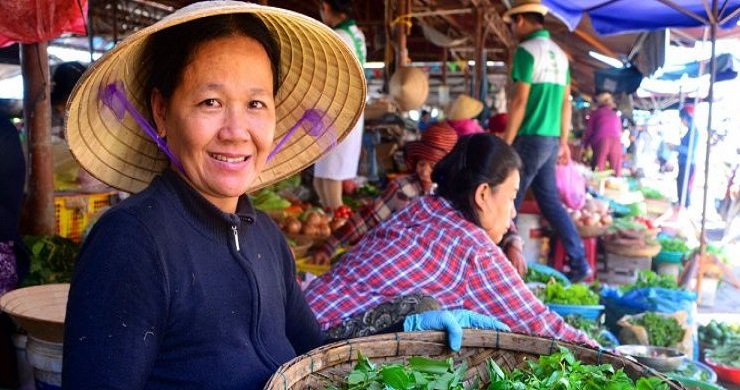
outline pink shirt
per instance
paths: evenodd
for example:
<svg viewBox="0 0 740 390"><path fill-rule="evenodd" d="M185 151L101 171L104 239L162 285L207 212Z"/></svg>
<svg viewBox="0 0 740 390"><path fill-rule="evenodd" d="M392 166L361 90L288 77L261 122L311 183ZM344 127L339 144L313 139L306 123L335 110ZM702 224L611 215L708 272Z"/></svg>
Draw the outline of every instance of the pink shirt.
<svg viewBox="0 0 740 390"><path fill-rule="evenodd" d="M607 105L603 105L596 110L592 112L588 121L587 128L583 138L583 144L587 146L591 145L592 146L596 145L604 139L611 138L621 138L622 127L620 118L614 110Z"/></svg>
<svg viewBox="0 0 740 390"><path fill-rule="evenodd" d="M448 120L448 124L456 131L459 137L471 134L478 133L483 133L484 129L480 125L477 120L473 119L464 119L460 120Z"/></svg>

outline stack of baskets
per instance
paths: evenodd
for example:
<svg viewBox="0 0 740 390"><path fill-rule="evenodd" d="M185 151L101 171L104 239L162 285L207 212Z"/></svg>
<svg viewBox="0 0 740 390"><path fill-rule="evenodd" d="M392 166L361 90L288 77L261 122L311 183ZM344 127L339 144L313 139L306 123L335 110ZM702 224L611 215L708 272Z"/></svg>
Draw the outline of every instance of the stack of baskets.
<svg viewBox="0 0 740 390"><path fill-rule="evenodd" d="M664 380L670 389L685 389L681 385L671 382L663 375L639 363L607 352L529 335L470 329L465 331L462 347L456 354L448 348L446 333L440 332L411 332L387 334L353 339L335 343L319 348L296 358L281 366L265 386L265 390L310 389L324 389L330 386L341 387L347 374L355 367L358 351L366 356L374 363L380 364L391 363L404 363L408 357L423 356L439 359L453 357L457 365L464 361L468 368L465 377L467 381L472 381L478 374L483 388L487 387L489 381L486 362L490 357L502 368L509 371L524 367L526 359L536 359L540 356L557 352L559 345L568 347L578 359L587 364L611 364L615 369L624 368L625 373L634 380L641 376L655 376Z"/></svg>

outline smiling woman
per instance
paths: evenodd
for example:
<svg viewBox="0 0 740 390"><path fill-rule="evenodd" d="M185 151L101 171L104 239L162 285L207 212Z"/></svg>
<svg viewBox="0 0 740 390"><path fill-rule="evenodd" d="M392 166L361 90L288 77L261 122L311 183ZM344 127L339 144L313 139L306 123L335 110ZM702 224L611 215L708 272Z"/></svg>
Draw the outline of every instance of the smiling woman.
<svg viewBox="0 0 740 390"><path fill-rule="evenodd" d="M365 104L365 84L361 67L345 44L330 30L313 19L279 9L227 1L195 3L129 37L91 66L78 84L69 103L66 130L72 152L82 166L104 182L136 194L105 213L93 228L77 261L67 307L64 346L63 387L77 389L108 388L190 388L259 389L280 364L324 342L320 330L296 282L293 256L279 229L266 214L255 211L245 193L291 175L313 162L351 130Z"/></svg>

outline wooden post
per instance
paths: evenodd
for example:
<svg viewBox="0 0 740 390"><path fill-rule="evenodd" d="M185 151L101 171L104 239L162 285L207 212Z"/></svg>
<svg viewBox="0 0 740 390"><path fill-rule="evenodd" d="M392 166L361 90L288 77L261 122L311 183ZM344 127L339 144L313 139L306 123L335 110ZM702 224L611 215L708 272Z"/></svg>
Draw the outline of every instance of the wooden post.
<svg viewBox="0 0 740 390"><path fill-rule="evenodd" d="M486 101L482 91L483 81L483 77L486 77L486 57L484 49L485 44L484 27L483 23L484 21L484 12L482 8L476 8L475 13L476 18L475 23L475 55L474 92L470 95L482 101Z"/></svg>
<svg viewBox="0 0 740 390"><path fill-rule="evenodd" d="M407 37L408 29L405 24L406 19L401 17L408 14L410 9L409 0L399 0L398 3L398 12L397 12L394 26L396 49L395 55L396 69L406 66L406 59L408 58L407 41Z"/></svg>
<svg viewBox="0 0 740 390"><path fill-rule="evenodd" d="M29 233L37 235L55 234L53 170L50 127L51 128L50 88L47 46L46 42L32 44L21 44L21 51L20 55L24 84L24 122L28 133L30 170L27 208Z"/></svg>
<svg viewBox="0 0 740 390"><path fill-rule="evenodd" d="M442 85L447 85L447 65L449 54L449 49L446 47L444 47L442 53L442 58L441 77L441 81Z"/></svg>

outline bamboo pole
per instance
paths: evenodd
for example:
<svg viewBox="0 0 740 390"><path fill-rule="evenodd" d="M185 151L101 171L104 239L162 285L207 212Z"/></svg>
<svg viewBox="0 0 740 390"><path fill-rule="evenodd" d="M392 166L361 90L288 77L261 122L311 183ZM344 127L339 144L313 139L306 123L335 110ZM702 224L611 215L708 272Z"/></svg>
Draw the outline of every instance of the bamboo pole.
<svg viewBox="0 0 740 390"><path fill-rule="evenodd" d="M29 233L39 235L54 234L55 229L53 171L50 127L51 129L51 106L49 100L50 93L47 42L42 42L31 44L21 44L21 64L24 77L24 122L28 133L30 169L28 202L27 207Z"/></svg>

